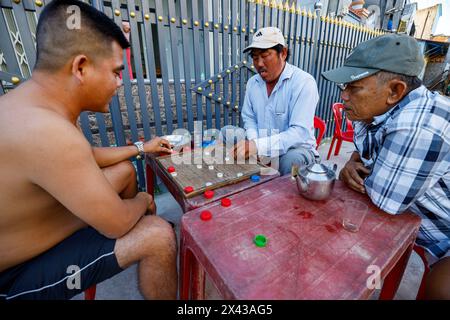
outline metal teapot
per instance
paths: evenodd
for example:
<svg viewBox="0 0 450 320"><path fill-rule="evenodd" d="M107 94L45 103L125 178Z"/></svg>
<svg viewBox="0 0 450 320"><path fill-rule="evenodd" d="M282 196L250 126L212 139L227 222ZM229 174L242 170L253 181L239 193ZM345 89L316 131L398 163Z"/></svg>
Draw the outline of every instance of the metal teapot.
<svg viewBox="0 0 450 320"><path fill-rule="evenodd" d="M329 197L333 189L336 178L336 171L338 165L334 164L332 169L328 168L325 164L314 163L307 166L305 165L299 167L295 165L292 168L292 176L295 177L296 182L299 193L306 198L313 200L323 200Z"/></svg>

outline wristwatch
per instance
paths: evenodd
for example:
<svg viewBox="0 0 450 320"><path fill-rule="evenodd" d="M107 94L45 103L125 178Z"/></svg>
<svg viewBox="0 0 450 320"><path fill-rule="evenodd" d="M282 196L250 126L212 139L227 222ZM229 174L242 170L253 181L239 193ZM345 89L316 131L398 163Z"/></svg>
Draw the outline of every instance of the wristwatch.
<svg viewBox="0 0 450 320"><path fill-rule="evenodd" d="M138 151L138 155L136 157L138 160L143 159L145 155L144 146L144 142L140 141L134 142L134 144L137 147Z"/></svg>

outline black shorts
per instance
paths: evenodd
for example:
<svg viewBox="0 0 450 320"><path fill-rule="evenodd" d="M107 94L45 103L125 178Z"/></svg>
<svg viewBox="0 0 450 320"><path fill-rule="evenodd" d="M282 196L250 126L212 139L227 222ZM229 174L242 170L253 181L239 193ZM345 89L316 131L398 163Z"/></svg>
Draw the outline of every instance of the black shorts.
<svg viewBox="0 0 450 320"><path fill-rule="evenodd" d="M19 299L69 299L95 284L103 281L124 270L119 267L114 251L116 240L105 237L92 228L88 227L78 231L49 250L30 260L6 270L0 273L0 300Z"/></svg>

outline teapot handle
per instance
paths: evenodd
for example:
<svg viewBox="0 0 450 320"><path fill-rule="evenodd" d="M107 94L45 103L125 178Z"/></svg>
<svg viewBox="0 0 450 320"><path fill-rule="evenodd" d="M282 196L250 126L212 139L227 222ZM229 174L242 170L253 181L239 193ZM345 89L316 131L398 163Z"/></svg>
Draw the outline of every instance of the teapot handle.
<svg viewBox="0 0 450 320"><path fill-rule="evenodd" d="M296 164L292 165L291 170L291 175L292 177L296 177L298 175L298 171L299 169L298 165L294 165Z"/></svg>

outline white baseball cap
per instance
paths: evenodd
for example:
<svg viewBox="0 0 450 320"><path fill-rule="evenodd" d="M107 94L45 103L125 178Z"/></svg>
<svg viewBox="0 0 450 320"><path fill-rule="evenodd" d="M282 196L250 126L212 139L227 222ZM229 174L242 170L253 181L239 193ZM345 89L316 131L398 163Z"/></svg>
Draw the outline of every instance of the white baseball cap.
<svg viewBox="0 0 450 320"><path fill-rule="evenodd" d="M243 50L244 53L252 49L266 49L271 48L279 44L285 47L285 40L281 30L275 27L267 27L257 30L253 36L251 44Z"/></svg>

